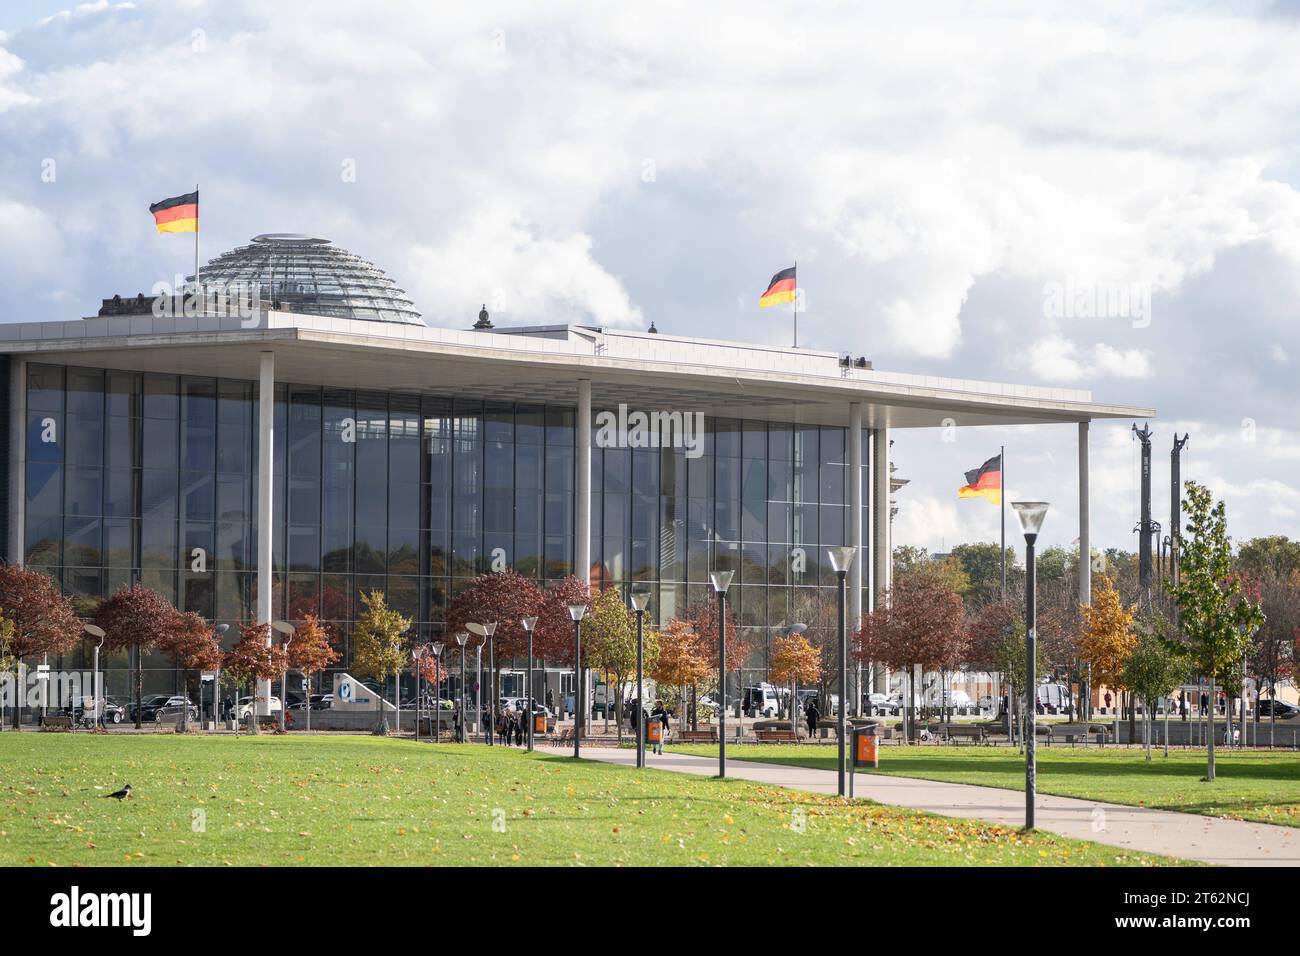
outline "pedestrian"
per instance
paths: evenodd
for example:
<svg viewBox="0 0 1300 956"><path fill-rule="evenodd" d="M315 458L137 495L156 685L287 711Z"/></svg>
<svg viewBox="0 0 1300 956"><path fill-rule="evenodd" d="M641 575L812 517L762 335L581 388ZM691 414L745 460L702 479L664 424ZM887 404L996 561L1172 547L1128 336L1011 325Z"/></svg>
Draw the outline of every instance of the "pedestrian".
<svg viewBox="0 0 1300 956"><path fill-rule="evenodd" d="M1186 721L1187 719L1187 700L1186 689L1180 691L1178 706L1181 720Z"/></svg>
<svg viewBox="0 0 1300 956"><path fill-rule="evenodd" d="M554 710L554 697L552 689L548 686L546 693L546 704L547 710L553 712Z"/></svg>
<svg viewBox="0 0 1300 956"><path fill-rule="evenodd" d="M223 698L222 705L222 719L227 721L231 719L233 712L233 700L228 694Z"/></svg>
<svg viewBox="0 0 1300 956"><path fill-rule="evenodd" d="M808 729L808 735L811 740L815 736L820 718L820 713L818 709L814 698L810 698L805 712L805 716Z"/></svg>
<svg viewBox="0 0 1300 956"><path fill-rule="evenodd" d="M1104 695L1105 710L1108 714L1112 714L1111 707L1112 696L1109 690L1107 690Z"/></svg>
<svg viewBox="0 0 1300 956"><path fill-rule="evenodd" d="M663 744L668 732L669 720L668 714L661 700L656 700L654 707L650 715L650 722L658 721L661 725L660 732L658 740L654 742L653 752L659 755L663 755Z"/></svg>
<svg viewBox="0 0 1300 956"><path fill-rule="evenodd" d="M1208 693L1203 689L1200 695L1200 707L1198 715L1203 717L1208 713L1209 703Z"/></svg>
<svg viewBox="0 0 1300 956"><path fill-rule="evenodd" d="M457 742L464 742L463 734L462 717L459 706L453 713L453 719L454 737Z"/></svg>

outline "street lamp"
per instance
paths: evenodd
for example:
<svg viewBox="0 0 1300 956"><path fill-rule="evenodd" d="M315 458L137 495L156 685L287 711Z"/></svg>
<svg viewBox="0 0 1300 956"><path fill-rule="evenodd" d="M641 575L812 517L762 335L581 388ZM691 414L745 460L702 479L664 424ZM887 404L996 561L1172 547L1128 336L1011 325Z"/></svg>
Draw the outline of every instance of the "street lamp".
<svg viewBox="0 0 1300 956"><path fill-rule="evenodd" d="M719 630L718 657L719 689L719 778L725 778L726 742L725 676L726 672L725 647L726 633L726 621L725 616L726 596L734 571L715 571L710 574L711 585L718 596Z"/></svg>
<svg viewBox="0 0 1300 956"><path fill-rule="evenodd" d="M1026 772L1025 795L1026 801L1025 830L1035 829L1035 792L1036 788L1035 741L1037 676L1036 669L1036 586L1035 543L1049 506L1048 502L1032 501L1028 502L1012 502L1026 542L1026 727L1025 732Z"/></svg>
<svg viewBox="0 0 1300 956"><path fill-rule="evenodd" d="M461 662L458 701L458 710L460 717L460 727L461 743L466 741L465 727L465 645L469 635L466 631L456 632L455 640L460 649Z"/></svg>
<svg viewBox="0 0 1300 956"><path fill-rule="evenodd" d="M97 727L101 716L99 662L100 651L106 634L104 629L92 623L85 623L82 628L85 634L98 639L93 656L93 674L92 689L94 704L94 710L92 716L92 729ZM82 712L84 717L85 709L83 694L82 703Z"/></svg>
<svg viewBox="0 0 1300 956"><path fill-rule="evenodd" d="M497 693L495 674L494 643L493 636L497 627L497 622L489 622L485 624L470 622L465 625L469 631L479 636L487 643L489 652L489 676L491 687L490 702L493 712L491 717L486 724L486 743L491 747L494 742L493 738ZM481 690L480 690L479 713L481 720ZM480 643L480 655L482 645Z"/></svg>
<svg viewBox="0 0 1300 956"><path fill-rule="evenodd" d="M538 621L538 616L524 616L521 622L527 636L527 677L526 681L527 711L527 748L530 753L534 748L534 736L535 704L533 680L534 676L534 630Z"/></svg>
<svg viewBox="0 0 1300 956"><path fill-rule="evenodd" d="M790 719L792 734L797 743L798 732L796 712L797 704L797 675L791 674L791 693L788 706L788 715ZM786 630L786 637L793 637L804 634L808 627L801 623L796 623L789 626Z"/></svg>
<svg viewBox="0 0 1300 956"><path fill-rule="evenodd" d="M568 604L568 612L575 626L575 657L574 668L575 706L574 743L574 755L575 759L580 757L580 740L583 724L584 690L581 678L581 622L587 611L587 604Z"/></svg>
<svg viewBox="0 0 1300 956"><path fill-rule="evenodd" d="M415 666L416 678L416 708L415 741L419 742L421 707L421 681L422 675L421 660L430 648L426 645L418 644L411 649L411 656Z"/></svg>
<svg viewBox="0 0 1300 956"><path fill-rule="evenodd" d="M828 556L838 580L838 611L837 618L838 640L838 677L840 702L837 711L838 759L838 794L843 797L846 793L846 725L847 703L847 632L846 609L846 577L858 551L854 546L828 547Z"/></svg>
<svg viewBox="0 0 1300 956"><path fill-rule="evenodd" d="M429 646L435 658L435 672L436 678L434 684L435 733L434 742L438 742L440 738L440 723L441 701L439 686L443 678L443 674L441 662L441 654L446 646L443 641L434 641Z"/></svg>
<svg viewBox="0 0 1300 956"><path fill-rule="evenodd" d="M218 720L219 706L218 696L220 691L221 677L220 657L218 657L218 664L213 683L212 700L213 726L215 728ZM221 640L230 628L228 623L217 624L214 629L219 645ZM308 716L307 729L310 730L310 693L308 699Z"/></svg>
<svg viewBox="0 0 1300 956"><path fill-rule="evenodd" d="M287 693L288 653L296 629L293 624L282 620L275 620L271 622L272 629L283 635L283 644L286 656L284 668L282 672L281 689L281 705L279 717L279 729L283 733L286 729ZM310 704L309 698L306 703Z"/></svg>
<svg viewBox="0 0 1300 956"><path fill-rule="evenodd" d="M636 615L637 628L636 635L636 656L637 716L636 731L637 735L636 752L636 766L642 769L645 765L645 719L643 677L643 630L644 616L651 596L648 591L633 591L630 596L630 603Z"/></svg>

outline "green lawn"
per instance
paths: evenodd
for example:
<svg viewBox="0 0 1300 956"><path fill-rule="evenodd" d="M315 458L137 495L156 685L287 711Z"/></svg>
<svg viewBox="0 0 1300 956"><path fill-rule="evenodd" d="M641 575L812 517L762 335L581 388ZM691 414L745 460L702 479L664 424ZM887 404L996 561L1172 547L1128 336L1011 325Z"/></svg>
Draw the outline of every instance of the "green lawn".
<svg viewBox="0 0 1300 956"><path fill-rule="evenodd" d="M1037 788L1045 793L1300 827L1300 752L1216 751L1216 782L1204 783L1206 752L1173 750L1167 759L1155 748L1148 767L1142 748L1101 750L1040 745L1037 749ZM1016 789L1024 787L1024 755L1008 747L952 746L881 746L879 770L870 772ZM729 758L834 769L838 753L834 746L750 745L727 747ZM715 745L686 745L672 749L708 755L718 753Z"/></svg>
<svg viewBox="0 0 1300 956"><path fill-rule="evenodd" d="M358 736L274 737L52 734L0 732L0 865L294 865L500 864L505 865L804 865L1147 865L1172 861L1042 834L1025 835L1006 828L758 785L622 767L497 747L436 745ZM103 797L128 781L135 791L125 803Z"/></svg>

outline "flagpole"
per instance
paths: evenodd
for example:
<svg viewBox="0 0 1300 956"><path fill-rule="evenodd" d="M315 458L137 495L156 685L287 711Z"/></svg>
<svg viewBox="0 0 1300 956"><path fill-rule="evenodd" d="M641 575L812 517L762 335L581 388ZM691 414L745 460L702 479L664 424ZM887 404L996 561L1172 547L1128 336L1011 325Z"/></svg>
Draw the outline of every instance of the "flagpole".
<svg viewBox="0 0 1300 956"><path fill-rule="evenodd" d="M195 273L196 295L200 292L201 288L200 277L200 268L199 264L200 258L199 229L200 231L199 210L199 184L196 183L195 194L196 199L195 206L195 246L194 250L195 262Z"/></svg>
<svg viewBox="0 0 1300 956"><path fill-rule="evenodd" d="M1007 595L1006 544L1006 498L1005 445L1001 445L1000 450L1000 478L1001 492L1000 497L1001 519L1001 587L1002 597L1005 602Z"/></svg>
<svg viewBox="0 0 1300 956"><path fill-rule="evenodd" d="M798 293L797 270L797 259L794 264L794 279L795 283L794 296L792 299L792 310L794 325L794 336L793 347L798 349Z"/></svg>

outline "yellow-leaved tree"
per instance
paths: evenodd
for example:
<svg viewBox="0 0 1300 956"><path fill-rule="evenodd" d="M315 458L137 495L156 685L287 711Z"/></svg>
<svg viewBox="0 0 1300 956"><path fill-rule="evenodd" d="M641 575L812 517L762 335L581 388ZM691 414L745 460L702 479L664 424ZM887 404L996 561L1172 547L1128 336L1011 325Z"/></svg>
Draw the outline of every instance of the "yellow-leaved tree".
<svg viewBox="0 0 1300 956"><path fill-rule="evenodd" d="M1080 659L1092 668L1092 685L1104 684L1116 692L1128 690L1124 667L1137 642L1133 629L1135 606L1125 607L1109 576L1102 576L1094 587L1091 604L1082 608L1082 622L1078 648Z"/></svg>
<svg viewBox="0 0 1300 956"><path fill-rule="evenodd" d="M822 672L821 649L813 646L803 633L788 633L773 640L769 672L773 683L789 685L791 696L791 730L798 734L798 722L795 716L795 709L797 702L797 688L800 683L808 684L818 680Z"/></svg>

